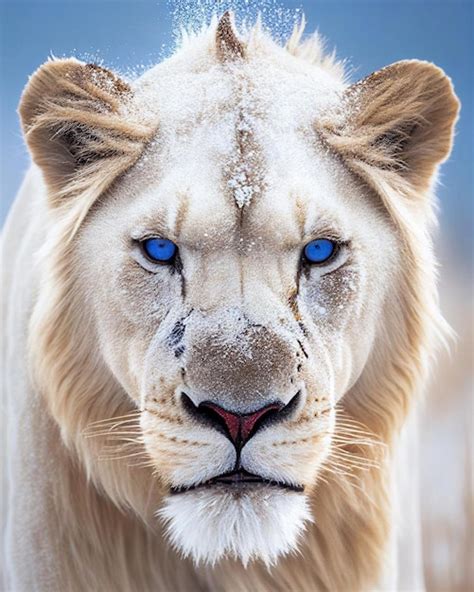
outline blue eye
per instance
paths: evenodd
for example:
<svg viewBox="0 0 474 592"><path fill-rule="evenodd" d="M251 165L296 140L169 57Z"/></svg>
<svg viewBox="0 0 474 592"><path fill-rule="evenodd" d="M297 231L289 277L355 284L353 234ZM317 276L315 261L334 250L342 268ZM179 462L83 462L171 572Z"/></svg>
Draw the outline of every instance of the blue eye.
<svg viewBox="0 0 474 592"><path fill-rule="evenodd" d="M311 263L323 263L330 259L330 258L334 253L336 249L337 243L333 241L328 239L323 238L321 239L317 239L310 242L305 246L304 251L304 256L307 261Z"/></svg>
<svg viewBox="0 0 474 592"><path fill-rule="evenodd" d="M160 238L150 238L142 241L142 248L149 259L153 261L165 263L170 263L173 259L177 251L177 247L171 240Z"/></svg>

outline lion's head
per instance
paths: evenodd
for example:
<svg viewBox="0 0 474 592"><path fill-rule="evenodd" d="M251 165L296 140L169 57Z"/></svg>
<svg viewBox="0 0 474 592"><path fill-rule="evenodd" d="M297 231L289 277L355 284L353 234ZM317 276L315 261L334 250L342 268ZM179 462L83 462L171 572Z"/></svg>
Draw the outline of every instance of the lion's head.
<svg viewBox="0 0 474 592"><path fill-rule="evenodd" d="M366 471L377 481L380 443L388 445L403 420L429 354L430 330L438 321L429 233L431 218L430 188L435 168L449 152L457 105L449 80L433 65L416 61L399 62L352 86L346 86L337 63L319 55L314 41L301 45L299 29L284 49L257 28L238 40L227 14L219 23L186 44L178 53L128 85L106 69L72 60L50 60L34 74L23 96L20 111L27 140L49 190L50 215L47 244L42 245L44 277L32 320L30 345L35 376L66 443L79 458L94 483L118 504L136 510L151 526L161 515L174 545L192 558L213 563L224 556L271 561L293 549L311 517L310 501L326 486L325 496L342 495L342 486L330 486L331 479ZM351 495L357 511L370 502ZM333 524L343 521L340 506Z"/></svg>

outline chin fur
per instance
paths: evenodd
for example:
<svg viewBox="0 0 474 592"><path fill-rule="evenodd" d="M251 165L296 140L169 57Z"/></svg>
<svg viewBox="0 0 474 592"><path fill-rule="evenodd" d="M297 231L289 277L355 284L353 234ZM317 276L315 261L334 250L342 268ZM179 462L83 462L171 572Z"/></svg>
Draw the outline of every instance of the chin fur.
<svg viewBox="0 0 474 592"><path fill-rule="evenodd" d="M203 563L214 565L218 560L228 557L238 559L246 566L250 560L261 560L268 566L274 565L278 558L296 550L299 538L305 529L306 523L312 519L306 496L301 493L270 488L259 488L236 492L223 489L201 489L168 496L158 514L165 522L167 535L173 547L185 557L190 557L196 564Z"/></svg>

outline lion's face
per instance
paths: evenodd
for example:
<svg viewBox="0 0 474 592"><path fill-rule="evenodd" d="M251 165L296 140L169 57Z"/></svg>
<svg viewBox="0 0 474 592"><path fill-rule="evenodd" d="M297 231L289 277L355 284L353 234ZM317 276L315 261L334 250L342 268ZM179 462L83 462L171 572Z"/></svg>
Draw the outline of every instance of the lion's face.
<svg viewBox="0 0 474 592"><path fill-rule="evenodd" d="M253 118L253 151L258 151L259 165L248 173L246 181L254 195L242 208L236 201L234 184L236 112L212 116L176 138L181 121L171 122L158 147L153 147L88 220L78 240L78 271L94 312L101 351L110 369L141 411L141 427L146 448L158 474L170 491L165 512L178 543L188 551L204 538L209 541L209 558L214 559L236 542L214 548L211 541L221 539L229 521L246 522L245 506L252 507L252 521L242 533L242 545L237 551L245 560L256 551L258 530L270 528L265 517L279 525L262 554L270 558L290 546L308 513L302 500L316 482L318 470L328 454L334 422L334 405L359 377L371 349L386 294L390 291L397 254L395 231L377 209L368 190L363 190L334 159L326 155L310 133L311 117L306 136L290 126L280 131L267 117ZM169 265L150 262L140 245L145 238L158 236L172 240L180 251ZM312 264L303 258L304 245L324 236L336 240L337 250L327 263ZM232 483L225 475L237 471L258 477L261 481ZM197 529L193 519L199 506L215 508L199 518L208 525ZM287 520L287 513L296 514L296 519Z"/></svg>
<svg viewBox="0 0 474 592"><path fill-rule="evenodd" d="M457 106L449 81L435 66L418 62L399 62L347 89L328 59L314 58L317 64L298 59L299 43L284 51L259 32L252 33L244 49L225 18L208 34L136 81L131 88L105 69L68 60L47 63L33 76L20 105L23 127L36 163L42 168L50 197L52 229L45 248L47 277L33 316L31 345L37 379L66 440L72 435L88 470L98 482L106 483L105 469L93 464L81 430L93 418L114 421L126 401L139 412L139 442L165 495L155 512L166 520L173 544L186 555L212 563L229 554L246 562L255 557L270 563L293 548L310 515L307 501L334 449L344 448L354 434L336 419L335 404L344 397L365 411L387 442L403 418L423 363L426 319L437 317L434 290L425 290L422 307L418 285L433 286L432 259L427 232L430 208L423 198L438 163L448 155ZM129 473L108 473L106 490L117 503L133 507ZM165 239L177 250L167 263L155 261L145 249L146 240ZM331 256L312 261L305 247L319 239L331 244Z"/></svg>

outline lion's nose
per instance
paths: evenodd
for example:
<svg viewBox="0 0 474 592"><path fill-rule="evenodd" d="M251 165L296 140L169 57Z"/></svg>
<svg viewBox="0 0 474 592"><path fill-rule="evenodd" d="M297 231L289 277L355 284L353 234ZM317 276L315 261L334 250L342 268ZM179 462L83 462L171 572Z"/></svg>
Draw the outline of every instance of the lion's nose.
<svg viewBox="0 0 474 592"><path fill-rule="evenodd" d="M250 413L237 413L230 410L226 409L215 403L210 401L203 401L197 407L189 396L182 392L182 401L184 406L195 418L224 432L234 445L239 449L259 430L270 423L279 421L285 419L297 405L297 401L299 397L299 392L294 396L287 405L279 401L269 403Z"/></svg>

